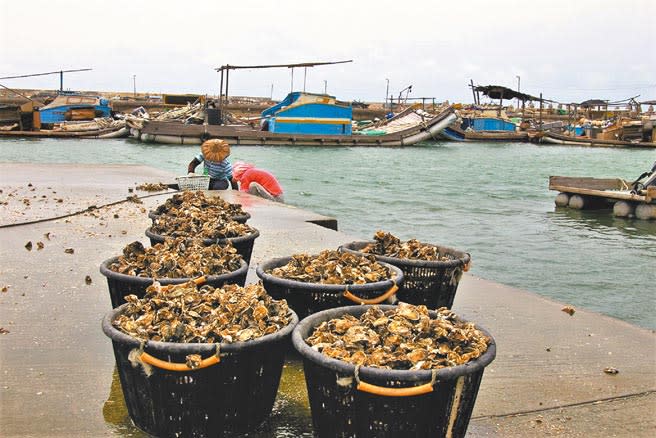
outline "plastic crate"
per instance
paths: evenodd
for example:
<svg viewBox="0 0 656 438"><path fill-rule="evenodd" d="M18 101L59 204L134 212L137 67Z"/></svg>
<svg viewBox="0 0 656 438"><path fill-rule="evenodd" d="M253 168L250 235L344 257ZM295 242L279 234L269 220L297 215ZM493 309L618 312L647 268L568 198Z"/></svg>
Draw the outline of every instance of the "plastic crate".
<svg viewBox="0 0 656 438"><path fill-rule="evenodd" d="M199 175L195 176L182 176L175 178L178 183L179 190L208 190L210 181L210 177L205 175Z"/></svg>

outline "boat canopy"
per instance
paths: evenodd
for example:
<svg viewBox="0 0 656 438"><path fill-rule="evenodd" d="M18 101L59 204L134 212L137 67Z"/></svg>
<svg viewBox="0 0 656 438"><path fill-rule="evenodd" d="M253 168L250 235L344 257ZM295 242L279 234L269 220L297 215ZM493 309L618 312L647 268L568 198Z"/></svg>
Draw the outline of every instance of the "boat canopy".
<svg viewBox="0 0 656 438"><path fill-rule="evenodd" d="M486 86L476 86L472 89L477 92L480 92L492 99L518 99L524 101L539 101L541 100L546 101L546 99L542 99L531 95L519 92L503 86L493 85L488 85Z"/></svg>

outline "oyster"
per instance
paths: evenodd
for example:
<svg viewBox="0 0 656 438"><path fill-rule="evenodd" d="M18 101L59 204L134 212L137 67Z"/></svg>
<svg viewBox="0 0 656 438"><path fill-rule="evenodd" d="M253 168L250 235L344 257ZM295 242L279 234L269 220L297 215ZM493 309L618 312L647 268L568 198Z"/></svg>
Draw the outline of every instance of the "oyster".
<svg viewBox="0 0 656 438"><path fill-rule="evenodd" d="M240 216L246 214L241 205L228 202L218 196L207 196L201 191L186 191L174 195L154 210L157 215L166 214L176 215L179 211L183 211L191 207L197 207L204 210L209 211L218 216L225 214L229 216Z"/></svg>
<svg viewBox="0 0 656 438"><path fill-rule="evenodd" d="M152 278L191 278L206 275L216 276L236 271L241 265L242 258L229 241L224 245L205 245L198 239L180 238L166 238L164 242L146 248L138 241L130 243L123 249L123 253L117 261L108 266L110 270L127 275Z"/></svg>
<svg viewBox="0 0 656 438"><path fill-rule="evenodd" d="M169 189L168 185L160 182L161 183L143 183L139 185L136 186L136 189L142 191L150 192L165 191Z"/></svg>
<svg viewBox="0 0 656 438"><path fill-rule="evenodd" d="M145 298L140 299L133 295L126 296L127 309L112 322L115 327L125 333L138 339L171 342L192 343L228 343L249 341L280 330L291 322L291 314L285 300L274 300L266 292L261 283L250 284L243 288L237 285L231 284L216 289L210 286L197 287L192 281L184 284L162 287L157 282L148 287ZM260 306L266 307L266 312L252 312ZM197 361L191 360L192 365Z"/></svg>
<svg viewBox="0 0 656 438"><path fill-rule="evenodd" d="M403 242L397 237L389 233L379 230L374 235L374 243L371 243L360 250L363 252L378 255L403 259L433 261L446 261L454 259L447 254L440 255L439 251L439 247L431 244L426 244L414 239Z"/></svg>
<svg viewBox="0 0 656 438"><path fill-rule="evenodd" d="M377 262L374 256L363 256L331 250L324 250L320 254L311 256L303 253L293 255L287 264L267 271L271 275L292 280L309 283L330 284L362 284L388 280L395 277L395 272Z"/></svg>
<svg viewBox="0 0 656 438"><path fill-rule="evenodd" d="M469 322L463 322L453 312L446 308L438 309L436 317L431 317L425 305L415 306L405 303L401 303L393 309L384 311L374 305L358 318L348 315L321 323L305 341L314 349L330 357L357 365L390 369L436 369L464 364L481 356L487 349L491 339ZM381 321L389 322L383 325Z"/></svg>

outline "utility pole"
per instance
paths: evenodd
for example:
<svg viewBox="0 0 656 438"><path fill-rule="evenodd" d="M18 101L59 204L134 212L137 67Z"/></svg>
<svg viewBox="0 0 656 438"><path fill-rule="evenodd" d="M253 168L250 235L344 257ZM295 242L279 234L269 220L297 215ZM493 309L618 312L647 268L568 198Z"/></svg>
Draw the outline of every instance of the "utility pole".
<svg viewBox="0 0 656 438"><path fill-rule="evenodd" d="M327 94L327 80L324 80L324 94Z"/></svg>
<svg viewBox="0 0 656 438"><path fill-rule="evenodd" d="M303 88L303 92L307 91L306 90L306 79L307 71L307 67L304 67L304 75Z"/></svg>
<svg viewBox="0 0 656 438"><path fill-rule="evenodd" d="M274 100L272 99L273 93L273 89L274 85L272 82L271 87L270 96L270 100Z"/></svg>
<svg viewBox="0 0 656 438"><path fill-rule="evenodd" d="M520 90L520 76L518 75L516 76L517 80L517 91L519 94ZM520 99L518 97L517 102L517 106L519 109L519 101Z"/></svg>
<svg viewBox="0 0 656 438"><path fill-rule="evenodd" d="M384 109L385 109L387 102L387 101L389 94L389 79L387 78L385 79L387 83L386 87L385 100ZM391 111L391 101L390 103L390 113Z"/></svg>
<svg viewBox="0 0 656 438"><path fill-rule="evenodd" d="M136 75L133 75L133 95L136 100L137 95L136 92Z"/></svg>

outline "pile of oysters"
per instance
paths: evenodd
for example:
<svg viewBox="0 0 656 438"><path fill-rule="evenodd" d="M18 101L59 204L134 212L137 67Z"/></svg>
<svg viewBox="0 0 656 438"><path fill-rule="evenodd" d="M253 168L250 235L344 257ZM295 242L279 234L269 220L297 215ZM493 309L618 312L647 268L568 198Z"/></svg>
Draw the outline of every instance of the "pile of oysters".
<svg viewBox="0 0 656 438"><path fill-rule="evenodd" d="M380 263L372 256L363 256L331 250L325 250L316 255L309 255L304 253L292 255L290 261L285 265L268 270L267 273L277 277L308 283L329 284L361 284L385 281L395 277L396 273Z"/></svg>
<svg viewBox="0 0 656 438"><path fill-rule="evenodd" d="M144 247L141 242L137 241L128 244L123 250L117 261L110 265L109 269L122 274L142 277L157 278L190 278L202 276L216 276L233 272L240 268L243 259L229 241L224 245L203 245L202 240L181 237L176 238L166 238L163 243L159 243L151 247Z"/></svg>
<svg viewBox="0 0 656 438"><path fill-rule="evenodd" d="M247 214L242 208L241 204L234 204L226 201L218 196L207 196L201 191L184 191L184 192L176 194L169 198L155 209L154 213L158 215L167 214L174 216L191 207L195 207L207 211L213 215L219 217L227 216L228 217L242 216Z"/></svg>
<svg viewBox="0 0 656 438"><path fill-rule="evenodd" d="M126 296L126 309L113 322L114 327L133 337L144 340L185 343L225 343L244 342L277 332L288 325L292 320L292 315L285 300L275 300L268 295L260 283L248 285L244 287L232 284L217 288L205 285L199 288L192 282L177 285L161 286L156 282L147 289L145 297L140 299L133 295Z"/></svg>
<svg viewBox="0 0 656 438"><path fill-rule="evenodd" d="M154 220L151 230L156 234L172 237L196 237L204 239L221 239L239 237L249 235L254 233L255 229L248 225L232 220L229 216L225 216L218 217L209 210L198 207L190 207L173 214L167 214L159 216Z"/></svg>
<svg viewBox="0 0 656 438"><path fill-rule="evenodd" d="M321 323L306 340L312 348L331 358L342 360L355 365L398 370L427 370L462 365L481 356L486 351L491 340L471 322L463 322L450 310L446 308L437 309L437 317L431 317L427 308L423 305L415 306L404 302L390 310L384 310L374 305L358 318L349 314Z"/></svg>
<svg viewBox="0 0 656 438"><path fill-rule="evenodd" d="M378 255L403 259L433 261L447 261L453 259L447 255L440 255L438 246L423 243L415 239L411 239L407 241L402 241L397 237L389 233L379 230L374 235L374 243L370 243L361 250L361 252L369 253Z"/></svg>

